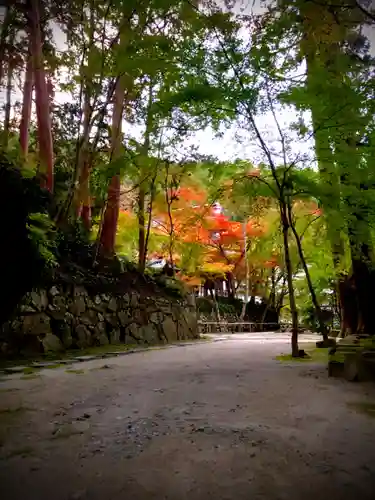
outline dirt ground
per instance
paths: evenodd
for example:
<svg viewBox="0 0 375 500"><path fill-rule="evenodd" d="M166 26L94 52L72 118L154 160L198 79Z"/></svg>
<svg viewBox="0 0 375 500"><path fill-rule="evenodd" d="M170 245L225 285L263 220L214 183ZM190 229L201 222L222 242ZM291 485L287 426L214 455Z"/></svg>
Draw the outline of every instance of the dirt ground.
<svg viewBox="0 0 375 500"><path fill-rule="evenodd" d="M375 419L357 408L356 403L375 402L375 385L355 384L328 378L324 365L308 363L286 363L275 361L274 356L289 349L285 339L277 338L270 342L237 336L233 340L138 353L123 357L85 362L72 366L41 371L40 376L31 375L29 379L16 375L0 381L0 496L2 500L100 500L124 499L217 500L307 500L344 499L373 500L375 496Z"/></svg>

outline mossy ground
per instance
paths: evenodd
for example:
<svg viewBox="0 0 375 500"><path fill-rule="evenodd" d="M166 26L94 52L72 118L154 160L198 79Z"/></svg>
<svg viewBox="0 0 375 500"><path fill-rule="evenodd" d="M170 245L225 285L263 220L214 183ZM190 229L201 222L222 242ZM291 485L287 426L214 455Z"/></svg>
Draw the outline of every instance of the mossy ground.
<svg viewBox="0 0 375 500"><path fill-rule="evenodd" d="M69 369L65 370L66 373L73 374L84 374L85 372L85 370L81 369Z"/></svg>
<svg viewBox="0 0 375 500"><path fill-rule="evenodd" d="M41 354L27 355L11 358L13 359L6 359L0 360L0 369L14 366L25 365L31 365L25 368L25 373L29 368L30 372L36 369L32 365L33 362L50 362L62 360L68 360L78 356L95 355L103 354L109 352L120 352L135 348L135 345L123 344L107 344L109 345L94 346L83 349L70 349L63 352L48 352ZM48 367L50 368L55 368L63 366L58 363L55 364Z"/></svg>
<svg viewBox="0 0 375 500"><path fill-rule="evenodd" d="M372 417L375 418L375 403L363 402L355 402L353 403L348 403L348 407L360 413L362 413Z"/></svg>
<svg viewBox="0 0 375 500"><path fill-rule="evenodd" d="M26 375L31 375L35 373L36 372L36 368L35 368L31 366L27 367L25 367L23 371L23 374Z"/></svg>
<svg viewBox="0 0 375 500"><path fill-rule="evenodd" d="M26 374L22 376L21 377L22 380L31 380L35 379L40 378L40 374L34 373L30 373L32 374Z"/></svg>
<svg viewBox="0 0 375 500"><path fill-rule="evenodd" d="M0 416L17 416L22 414L27 411L29 411L29 408L21 407L23 406L17 406L19 407L11 408L0 408Z"/></svg>
<svg viewBox="0 0 375 500"><path fill-rule="evenodd" d="M329 356L329 361L337 363L344 363L345 359L348 354L354 354L359 355L363 352L371 352L375 353L375 340L372 338L363 338L358 342L353 343L353 335L345 338L337 344L337 348L335 352Z"/></svg>
<svg viewBox="0 0 375 500"><path fill-rule="evenodd" d="M329 348L317 348L314 346L304 346L302 347L309 356L304 358L298 358L292 357L291 353L287 354L280 354L274 358L278 361L284 362L311 363L311 362L318 363L316 362L323 363L328 363L328 356Z"/></svg>
<svg viewBox="0 0 375 500"><path fill-rule="evenodd" d="M44 367L51 369L65 366L57 362L61 360L67 360L81 356L98 356L102 354L106 354L112 352L124 352L136 349L145 349L150 347L155 348L162 347L169 344L156 344L152 345L142 344L106 344L108 345L94 346L82 349L73 349L58 353L54 352L49 352L39 355L21 356L16 358L5 360L0 360L0 370L5 368L23 365L27 365L22 373L25 375L29 375L35 372L37 368L32 366L32 362L51 362L56 361L56 364ZM210 341L210 338L202 336L198 339L190 339L177 342L179 343L194 342L195 340L206 341Z"/></svg>

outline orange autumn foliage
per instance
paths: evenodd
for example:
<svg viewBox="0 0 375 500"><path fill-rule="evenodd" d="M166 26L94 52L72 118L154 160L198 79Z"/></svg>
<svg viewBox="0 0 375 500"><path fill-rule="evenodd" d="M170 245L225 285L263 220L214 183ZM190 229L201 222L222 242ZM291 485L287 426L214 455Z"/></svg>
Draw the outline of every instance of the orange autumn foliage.
<svg viewBox="0 0 375 500"><path fill-rule="evenodd" d="M199 264L198 274L215 274L224 275L241 268L241 264L245 257L244 238L244 230L248 239L259 237L266 233L266 224L256 220L249 219L244 227L243 223L232 220L208 202L207 193L200 189L184 186L173 192L174 200L171 205L170 218L165 206L160 207L154 217L155 222L154 226L156 234L173 237L175 248L188 244L193 244L201 248L201 256ZM190 283L198 281L190 277L182 277L183 280ZM163 257L168 258L167 252L163 251ZM180 262L180 258L176 255L175 262Z"/></svg>

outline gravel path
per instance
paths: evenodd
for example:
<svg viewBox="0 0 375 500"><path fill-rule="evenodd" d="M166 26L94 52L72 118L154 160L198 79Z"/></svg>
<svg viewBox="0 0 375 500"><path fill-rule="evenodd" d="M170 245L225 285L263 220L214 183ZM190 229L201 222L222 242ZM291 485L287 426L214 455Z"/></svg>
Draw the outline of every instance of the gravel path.
<svg viewBox="0 0 375 500"><path fill-rule="evenodd" d="M119 358L91 361L64 368L44 371L28 380L16 375L0 381L0 495L2 500L79 500L161 499L180 500L276 500L375 499L375 419L355 409L352 404L375 400L375 385L358 385L327 377L325 366L309 363L281 363L274 360L274 356L289 349L286 338L276 337L271 341L244 335L220 342L145 352Z"/></svg>

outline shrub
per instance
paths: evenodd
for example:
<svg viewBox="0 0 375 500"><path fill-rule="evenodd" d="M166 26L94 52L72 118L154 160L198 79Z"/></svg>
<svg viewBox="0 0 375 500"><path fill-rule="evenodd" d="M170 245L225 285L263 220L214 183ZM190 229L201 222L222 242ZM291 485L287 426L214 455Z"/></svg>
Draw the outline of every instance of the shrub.
<svg viewBox="0 0 375 500"><path fill-rule="evenodd" d="M0 292L0 325L8 318L24 294L39 282L42 277L55 262L54 255L54 241L55 231L53 223L49 216L49 211L52 205L52 201L49 193L40 188L38 180L34 177L25 175L21 170L0 153L0 217L2 237L2 252L0 262L0 273L1 277Z"/></svg>

